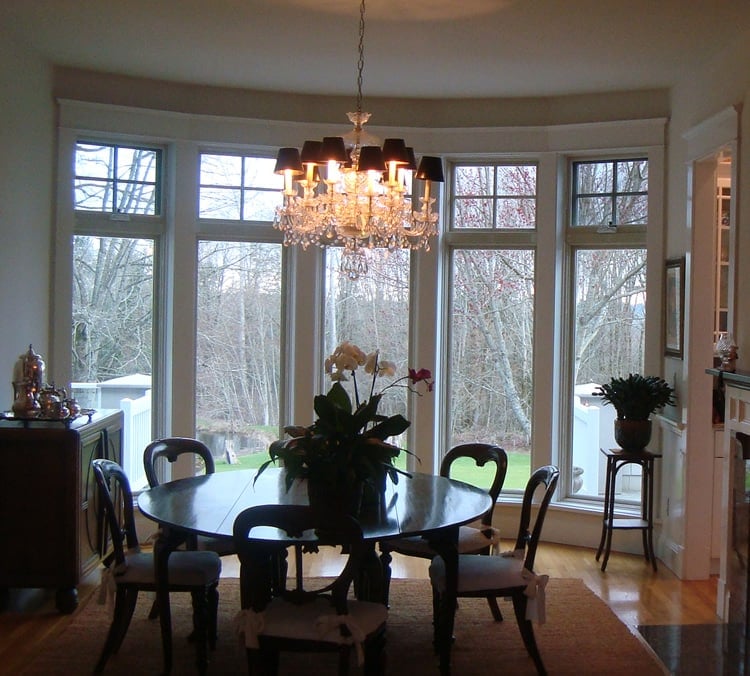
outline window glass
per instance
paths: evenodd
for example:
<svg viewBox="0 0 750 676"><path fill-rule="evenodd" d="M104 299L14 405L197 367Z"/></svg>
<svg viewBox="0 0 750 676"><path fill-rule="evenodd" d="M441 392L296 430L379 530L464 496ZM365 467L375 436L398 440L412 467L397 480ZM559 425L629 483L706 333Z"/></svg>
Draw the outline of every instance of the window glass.
<svg viewBox="0 0 750 676"><path fill-rule="evenodd" d="M199 218L212 219L254 221L274 221L276 207L281 205L282 199L283 177L274 173L275 160L271 158L202 153L200 161Z"/></svg>
<svg viewBox="0 0 750 676"><path fill-rule="evenodd" d="M599 397L591 395L597 386L609 381L611 377L643 372L645 336L646 282L646 249L607 249L577 250L574 254L575 305L572 326L574 333L574 354L573 363L575 388L573 402L573 492L576 497L601 497L604 493L604 458L599 449L618 447L614 440L613 422L616 412L612 406L605 406ZM626 467L620 474L623 483L617 500L638 502L640 498L640 469L634 465L630 471Z"/></svg>
<svg viewBox="0 0 750 676"><path fill-rule="evenodd" d="M142 460L144 447L152 440L153 298L154 242L149 239L85 236L74 236L72 312L72 393L83 407L99 409L122 409L124 413L123 463L134 489L146 487L146 480Z"/></svg>
<svg viewBox="0 0 750 676"><path fill-rule="evenodd" d="M74 203L76 210L131 214L156 215L161 214L161 175L162 153L161 149L105 144L77 143L75 152Z"/></svg>
<svg viewBox="0 0 750 676"><path fill-rule="evenodd" d="M282 300L282 253L280 244L244 242L202 241L198 244L196 355L196 434L213 452L218 470L255 467L268 458L267 450L272 441L279 438L281 314Z"/></svg>
<svg viewBox="0 0 750 676"><path fill-rule="evenodd" d="M381 358L395 363L397 376L406 375L409 367L419 369L421 365L408 364L410 293L410 251L400 249L389 252L383 249L368 250L368 273L355 281L340 272L342 248L328 247L325 254L324 357L330 355L338 344L346 340L358 346L367 354L379 349ZM407 418L407 388L390 388L379 404L379 412L388 417L399 413ZM372 379L360 369L356 374L358 378L357 387L362 398L368 398ZM402 452L395 462L397 466L405 468L408 455ZM353 384L350 380L344 384L354 401ZM393 442L404 448L406 443L406 434ZM330 388L330 379L324 374L324 392ZM375 392L380 392L382 388L378 378L375 383ZM382 380L386 384L393 379Z"/></svg>
<svg viewBox="0 0 750 676"><path fill-rule="evenodd" d="M647 223L648 193L648 161L642 158L630 160L586 161L573 163L573 214L572 225L577 226L596 226L600 227L643 224Z"/></svg>
<svg viewBox="0 0 750 676"><path fill-rule="evenodd" d="M522 490L530 474L530 446L532 427L534 299L534 251L525 249L458 249L452 252L449 345L449 430L448 447L475 441L496 443L508 452L509 467L505 488Z"/></svg>
<svg viewBox="0 0 750 676"><path fill-rule="evenodd" d="M536 186L537 174L535 165L516 164L459 165L454 168L453 215L452 229L531 229L536 227Z"/></svg>

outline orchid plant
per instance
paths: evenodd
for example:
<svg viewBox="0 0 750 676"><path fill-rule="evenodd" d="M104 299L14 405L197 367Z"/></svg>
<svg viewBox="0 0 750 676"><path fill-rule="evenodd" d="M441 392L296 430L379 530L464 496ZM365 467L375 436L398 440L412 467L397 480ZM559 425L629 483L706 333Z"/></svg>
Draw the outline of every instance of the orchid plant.
<svg viewBox="0 0 750 676"><path fill-rule="evenodd" d="M397 483L400 471L392 464L402 449L386 440L404 432L411 423L400 414L386 416L378 412L380 401L387 390L401 386L420 396L426 391L432 391L434 384L429 369L409 369L407 375L396 378L376 393L377 379L396 376L396 368L393 362L381 359L377 350L368 354L348 340L339 345L325 361L325 370L332 382L329 392L314 397L314 410L317 417L311 426L287 426L283 430L292 438L273 442L269 450L270 459L260 466L256 478L270 465L281 460L286 468L286 484L287 490L297 478L314 480L333 488L362 481L378 491L384 489L386 477ZM357 376L360 367L370 377L367 398L361 398ZM351 380L354 402L342 383Z"/></svg>

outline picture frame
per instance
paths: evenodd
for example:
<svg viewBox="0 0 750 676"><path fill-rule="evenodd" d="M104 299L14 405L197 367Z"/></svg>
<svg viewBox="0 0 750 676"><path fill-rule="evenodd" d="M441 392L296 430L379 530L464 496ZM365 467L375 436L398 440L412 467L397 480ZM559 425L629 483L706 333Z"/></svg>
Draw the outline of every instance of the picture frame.
<svg viewBox="0 0 750 676"><path fill-rule="evenodd" d="M685 290L685 257L666 260L665 266L664 293L664 349L665 355L682 359L684 346L684 312Z"/></svg>

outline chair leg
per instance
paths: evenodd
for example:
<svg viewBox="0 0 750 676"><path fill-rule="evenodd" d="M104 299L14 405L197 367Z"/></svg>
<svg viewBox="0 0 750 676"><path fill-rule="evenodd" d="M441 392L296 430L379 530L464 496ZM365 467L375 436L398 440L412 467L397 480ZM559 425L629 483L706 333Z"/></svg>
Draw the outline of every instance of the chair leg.
<svg viewBox="0 0 750 676"><path fill-rule="evenodd" d="M486 598L494 620L497 622L503 622L503 617L497 602L497 597L489 594Z"/></svg>
<svg viewBox="0 0 750 676"><path fill-rule="evenodd" d="M371 637L365 644L364 667L364 672L365 676L383 676L386 672L385 631Z"/></svg>
<svg viewBox="0 0 750 676"><path fill-rule="evenodd" d="M124 609L118 635L113 649L115 654L119 651L128 629L137 603L138 593L138 589L124 589Z"/></svg>
<svg viewBox="0 0 750 676"><path fill-rule="evenodd" d="M338 653L339 657L338 662L338 676L348 676L349 672L350 666L351 651L350 646L341 646Z"/></svg>
<svg viewBox="0 0 750 676"><path fill-rule="evenodd" d="M389 593L392 574L391 564L392 557L389 549L382 549L381 545L381 550L380 561L382 570L383 592L383 603L388 609L389 605Z"/></svg>
<svg viewBox="0 0 750 676"><path fill-rule="evenodd" d="M193 621L196 650L196 662L198 670L200 674L206 674L208 662L207 649L207 617L209 604L207 598L207 590L205 589L191 591L193 610Z"/></svg>
<svg viewBox="0 0 750 676"><path fill-rule="evenodd" d="M536 643L532 622L526 619L527 598L522 591L512 595L512 601L517 622L524 644L536 667L539 676L546 676L546 671Z"/></svg>
<svg viewBox="0 0 750 676"><path fill-rule="evenodd" d="M218 636L218 606L219 602L218 583L208 588L208 623L207 627L208 637L208 645L211 650L215 650Z"/></svg>
<svg viewBox="0 0 750 676"><path fill-rule="evenodd" d="M118 639L122 633L122 627L125 620L127 609L127 598L126 591L123 587L118 587L115 598L115 606L112 621L99 659L94 669L94 673L101 673L103 670L111 654L115 652L118 645Z"/></svg>
<svg viewBox="0 0 750 676"><path fill-rule="evenodd" d="M157 618L159 614L159 610L158 603L156 599L154 599L153 603L148 615L148 619L152 620Z"/></svg>

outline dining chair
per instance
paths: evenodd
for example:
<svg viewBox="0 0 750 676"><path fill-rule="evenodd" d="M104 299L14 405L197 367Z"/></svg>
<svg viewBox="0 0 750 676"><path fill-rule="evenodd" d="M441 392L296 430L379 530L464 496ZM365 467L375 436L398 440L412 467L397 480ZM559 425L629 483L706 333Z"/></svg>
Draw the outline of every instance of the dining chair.
<svg viewBox="0 0 750 676"><path fill-rule="evenodd" d="M524 644L540 675L547 674L534 637L532 620L542 624L545 620L544 607L544 590L548 577L535 574L534 569L535 558L547 510L559 478L559 469L550 465L541 467L533 472L524 491L519 524L514 550L498 556L483 556L459 555L458 562L457 598L470 597L485 597L489 594L497 598L510 598ZM437 615L443 602L452 603L456 600L445 599L446 585L446 573L444 561L437 555L430 564L430 579L437 601L434 620L436 628L438 620ZM534 498L540 490L539 506L534 506ZM534 511L536 515L531 524Z"/></svg>
<svg viewBox="0 0 750 676"><path fill-rule="evenodd" d="M279 672L280 652L338 652L338 674L349 674L352 651L367 674L384 674L384 650L387 610L383 603L348 599L349 591L366 551L361 528L353 517L304 505L265 505L247 508L236 517L233 527L234 540L240 561L240 611L236 618L237 631L246 646L248 674L274 675ZM347 555L338 576L330 582L308 579L298 572L295 584L290 581L279 594L272 589L278 551L291 545L315 553L319 546L339 546ZM285 534L282 539L264 539L268 526ZM297 564L303 565L301 555Z"/></svg>
<svg viewBox="0 0 750 676"><path fill-rule="evenodd" d="M152 441L146 446L143 456L143 463L148 483L151 488L160 485L158 468L159 462L175 463L181 455L190 454L194 456L204 468L205 474L213 474L215 470L215 463L211 450L203 443L197 439L186 437L168 437ZM192 534L186 537L186 544L189 549L213 551L222 556L235 554L234 546L231 539L205 536Z"/></svg>
<svg viewBox="0 0 750 676"><path fill-rule="evenodd" d="M457 467L456 462L467 458L474 461L475 466L487 469L487 481L483 482L483 487L489 484L487 490L491 498L491 506L482 516L478 524L460 526L458 538L458 554L490 554L493 548L499 541L499 531L492 526L494 509L505 480L508 464L507 453L497 445L482 443L464 443L451 448L442 460L439 474L450 479L452 471ZM436 553L425 538L415 536L380 542L380 546L386 598L387 603L391 576L392 553L432 560ZM502 616L495 597L490 595L486 598L495 620L502 621Z"/></svg>
<svg viewBox="0 0 750 676"><path fill-rule="evenodd" d="M140 591L156 591L157 586L153 553L141 551L135 525L133 498L128 478L119 464L106 459L94 459L92 465L113 550L102 559L103 565L100 601L110 601L114 596L114 612L103 650L94 670L101 673L112 654L117 653L127 632ZM218 585L221 568L220 558L215 552L175 551L168 558L168 588L170 592L190 592L192 596L193 616L193 641L196 647L196 662L200 673L205 673L208 661L208 648L215 649L217 627Z"/></svg>

